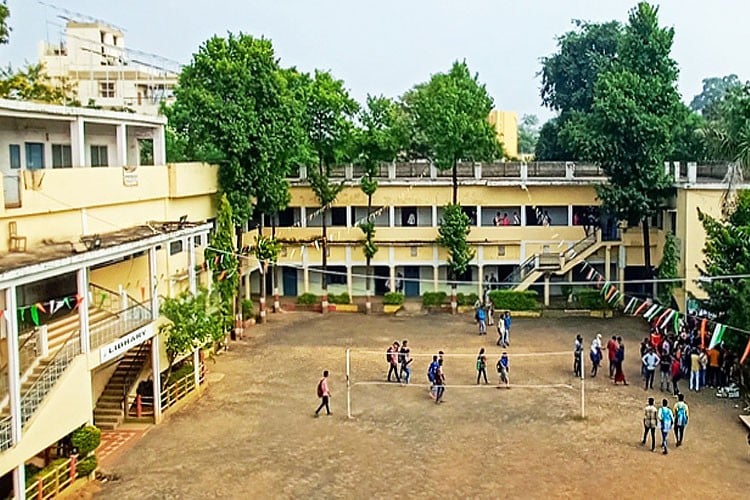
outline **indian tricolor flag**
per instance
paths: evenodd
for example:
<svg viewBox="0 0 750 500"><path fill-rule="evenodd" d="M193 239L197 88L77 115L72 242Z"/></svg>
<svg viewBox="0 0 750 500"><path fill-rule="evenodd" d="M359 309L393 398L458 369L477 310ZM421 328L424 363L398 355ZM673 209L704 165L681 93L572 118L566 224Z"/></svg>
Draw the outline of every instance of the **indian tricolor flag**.
<svg viewBox="0 0 750 500"><path fill-rule="evenodd" d="M722 341L726 329L726 325L720 324L717 323L713 332L709 346L709 349L712 349Z"/></svg>

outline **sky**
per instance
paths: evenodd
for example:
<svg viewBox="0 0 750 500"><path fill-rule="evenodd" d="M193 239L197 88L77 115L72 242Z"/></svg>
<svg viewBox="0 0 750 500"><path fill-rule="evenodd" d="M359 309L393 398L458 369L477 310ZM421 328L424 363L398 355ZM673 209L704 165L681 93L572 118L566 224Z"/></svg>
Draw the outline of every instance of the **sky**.
<svg viewBox="0 0 750 500"><path fill-rule="evenodd" d="M310 72L316 68L329 70L344 82L354 97L362 102L368 93L397 97L417 83L428 80L432 73L446 71L454 60L465 60L487 86L498 109L537 114L543 121L554 115L540 105L540 58L556 51L556 37L571 29L571 20L605 21L616 19L625 22L635 0L305 0L7 0L11 13L11 42L0 48L0 63L16 66L37 60L37 43L42 40L59 41L64 22L59 15L80 18L80 13L124 28L127 47L159 55L186 64L202 42L213 35L239 31L271 39L282 64ZM739 0L665 0L660 3L660 23L676 28L673 56L681 68L678 86L687 104L701 90L703 78L734 73L744 80L750 77L747 20L750 16L750 3Z"/></svg>

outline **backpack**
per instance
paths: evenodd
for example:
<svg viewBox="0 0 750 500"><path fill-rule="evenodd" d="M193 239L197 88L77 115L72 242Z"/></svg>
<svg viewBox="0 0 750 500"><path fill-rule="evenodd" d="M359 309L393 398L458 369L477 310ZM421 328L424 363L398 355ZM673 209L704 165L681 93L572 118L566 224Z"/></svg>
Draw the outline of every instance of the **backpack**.
<svg viewBox="0 0 750 500"><path fill-rule="evenodd" d="M386 362L390 364L391 362L391 355L392 351L390 347L386 352Z"/></svg>
<svg viewBox="0 0 750 500"><path fill-rule="evenodd" d="M427 376L429 381L432 382L434 381L437 369L437 364L434 362L432 362L429 367L428 369Z"/></svg>
<svg viewBox="0 0 750 500"><path fill-rule="evenodd" d="M687 412L685 406L679 406L677 407L676 416L676 425L680 426L684 426L687 425L687 419L688 421Z"/></svg>
<svg viewBox="0 0 750 500"><path fill-rule="evenodd" d="M323 397L323 388L322 383L323 385L323 379L321 379L318 384L317 387L317 396L319 397Z"/></svg>

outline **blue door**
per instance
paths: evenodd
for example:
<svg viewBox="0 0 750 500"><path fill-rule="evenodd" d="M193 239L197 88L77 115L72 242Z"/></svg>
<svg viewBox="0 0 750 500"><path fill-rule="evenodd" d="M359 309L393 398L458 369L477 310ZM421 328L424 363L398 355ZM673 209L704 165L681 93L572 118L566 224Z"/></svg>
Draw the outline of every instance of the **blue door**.
<svg viewBox="0 0 750 500"><path fill-rule="evenodd" d="M26 168L30 170L37 169L41 169L45 168L44 155L44 145L41 143L25 143L26 161Z"/></svg>
<svg viewBox="0 0 750 500"><path fill-rule="evenodd" d="M297 296L298 294L297 269L288 267L282 267L282 275L283 291L283 295L288 296Z"/></svg>
<svg viewBox="0 0 750 500"><path fill-rule="evenodd" d="M419 280L420 276L419 267L417 266L405 266L404 269L404 291L406 296L412 297L416 297L420 296L420 285Z"/></svg>

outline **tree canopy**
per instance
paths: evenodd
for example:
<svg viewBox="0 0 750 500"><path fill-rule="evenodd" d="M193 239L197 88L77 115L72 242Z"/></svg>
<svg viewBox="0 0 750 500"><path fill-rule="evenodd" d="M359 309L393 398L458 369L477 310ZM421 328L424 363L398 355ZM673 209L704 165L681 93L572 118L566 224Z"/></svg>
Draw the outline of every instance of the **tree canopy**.
<svg viewBox="0 0 750 500"><path fill-rule="evenodd" d="M535 115L529 115L527 114L522 117L521 122L518 127L518 149L520 154L534 154L538 138L540 133L539 126L539 118Z"/></svg>
<svg viewBox="0 0 750 500"><path fill-rule="evenodd" d="M711 77L703 79L701 93L695 96L690 103L690 109L699 113L707 119L711 120L717 118L718 112L718 108L728 91L743 84L735 73L721 77Z"/></svg>
<svg viewBox="0 0 750 500"><path fill-rule="evenodd" d="M10 16L10 12L6 0L3 0L0 4L0 44L8 44L11 29L8 23L8 19Z"/></svg>
<svg viewBox="0 0 750 500"><path fill-rule="evenodd" d="M29 64L22 69L14 70L9 66L5 68L0 68L0 97L8 99L32 101L53 104L76 106L80 105L76 97L73 83L66 78L52 79L48 74L43 64Z"/></svg>

